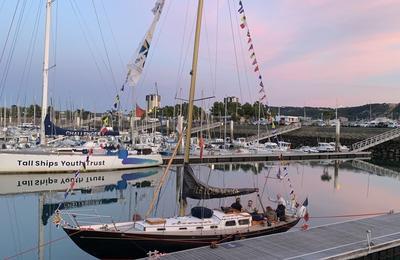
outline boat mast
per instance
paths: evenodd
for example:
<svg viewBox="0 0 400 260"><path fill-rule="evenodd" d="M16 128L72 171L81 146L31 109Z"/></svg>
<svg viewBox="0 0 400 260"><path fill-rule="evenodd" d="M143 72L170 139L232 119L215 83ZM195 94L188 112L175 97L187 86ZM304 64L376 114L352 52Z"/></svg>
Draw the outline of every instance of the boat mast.
<svg viewBox="0 0 400 260"><path fill-rule="evenodd" d="M50 33L51 27L50 29L51 21L51 5L53 0L47 0L46 7L46 12L45 35L45 45L44 52L43 75L43 84L42 101L41 114L40 137L40 144L43 145L46 143L45 140L45 123L44 123L47 112L48 102L48 83L49 61L50 38Z"/></svg>
<svg viewBox="0 0 400 260"><path fill-rule="evenodd" d="M193 107L195 91L196 78L197 74L197 69L198 57L200 37L202 17L203 4L203 0L199 0L198 3L197 16L195 36L194 43L193 57L192 61L191 80L189 97L188 112L188 120L186 136L184 152L184 162L189 163L190 144L191 132L193 117ZM184 217L185 211L186 201L184 201L181 196L180 201L180 206L179 215Z"/></svg>

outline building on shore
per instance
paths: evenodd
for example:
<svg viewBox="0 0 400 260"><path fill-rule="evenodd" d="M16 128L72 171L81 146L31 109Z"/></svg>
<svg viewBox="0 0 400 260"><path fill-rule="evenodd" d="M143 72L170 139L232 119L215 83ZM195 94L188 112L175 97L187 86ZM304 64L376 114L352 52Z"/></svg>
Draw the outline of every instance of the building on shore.
<svg viewBox="0 0 400 260"><path fill-rule="evenodd" d="M156 108L160 108L160 106L161 96L157 94L148 94L150 95L146 95L147 107L147 113L151 113Z"/></svg>

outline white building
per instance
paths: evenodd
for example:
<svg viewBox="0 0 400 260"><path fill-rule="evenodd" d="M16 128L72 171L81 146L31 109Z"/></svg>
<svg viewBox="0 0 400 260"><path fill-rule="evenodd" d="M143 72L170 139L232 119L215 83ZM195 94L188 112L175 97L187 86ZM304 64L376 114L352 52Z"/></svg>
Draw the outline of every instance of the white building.
<svg viewBox="0 0 400 260"><path fill-rule="evenodd" d="M151 95L146 95L147 107L147 112L150 113L152 112L154 108L160 108L160 106L161 96L156 94L149 94Z"/></svg>
<svg viewBox="0 0 400 260"><path fill-rule="evenodd" d="M277 124L284 125L288 125L293 123L297 123L301 121L300 120L299 117L295 116L290 116L279 115L275 116L275 121L279 123Z"/></svg>

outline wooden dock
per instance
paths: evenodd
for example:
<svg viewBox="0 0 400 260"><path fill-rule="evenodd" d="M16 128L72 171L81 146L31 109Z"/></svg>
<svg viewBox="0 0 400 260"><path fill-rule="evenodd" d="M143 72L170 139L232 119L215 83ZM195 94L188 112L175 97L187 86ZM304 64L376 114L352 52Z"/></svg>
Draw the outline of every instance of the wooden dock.
<svg viewBox="0 0 400 260"><path fill-rule="evenodd" d="M243 154L221 155L206 155L201 158L198 156L190 156L190 164L211 164L209 163L218 164L234 163L253 162L277 161L279 160L295 161L308 160L332 160L355 159L370 159L370 152L343 152L321 153L314 153L292 152L284 152L280 153L256 154ZM184 159L182 155L177 155L173 161L173 165L183 164ZM163 164L167 166L169 159L170 161L170 156L163 156Z"/></svg>
<svg viewBox="0 0 400 260"><path fill-rule="evenodd" d="M367 259L400 259L400 214L396 213L338 223L311 228L306 231L295 231L236 241L219 244L218 248L213 249L208 246L194 249L171 253L161 257L164 260L196 259L200 260L209 259L221 259L236 260L249 259L253 260L258 259L350 259L358 258ZM371 236L370 244L367 241L367 236L368 232Z"/></svg>

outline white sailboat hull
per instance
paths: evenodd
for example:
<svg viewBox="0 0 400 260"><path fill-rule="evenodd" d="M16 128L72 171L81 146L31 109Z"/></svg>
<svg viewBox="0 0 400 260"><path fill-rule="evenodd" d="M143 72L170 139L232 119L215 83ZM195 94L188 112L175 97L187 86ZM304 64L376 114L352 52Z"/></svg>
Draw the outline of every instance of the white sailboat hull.
<svg viewBox="0 0 400 260"><path fill-rule="evenodd" d="M0 153L0 173L40 173L73 172L82 169L86 166L86 171L105 171L142 168L149 167L158 166L162 164L162 160L161 155L157 154L143 155L121 154L103 155L95 154L89 156L89 161L87 161L87 155L80 153L69 153L45 152L35 151L29 152L8 151Z"/></svg>

